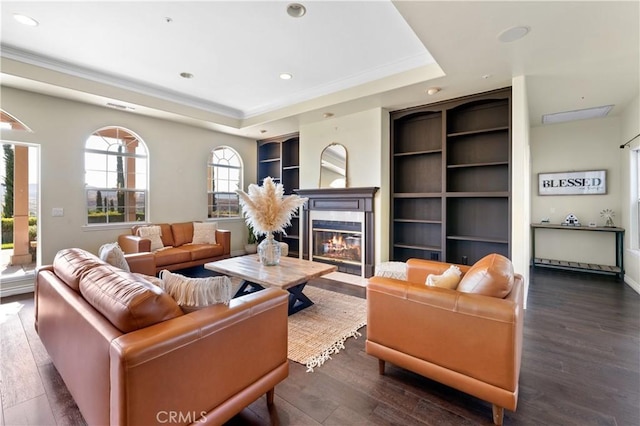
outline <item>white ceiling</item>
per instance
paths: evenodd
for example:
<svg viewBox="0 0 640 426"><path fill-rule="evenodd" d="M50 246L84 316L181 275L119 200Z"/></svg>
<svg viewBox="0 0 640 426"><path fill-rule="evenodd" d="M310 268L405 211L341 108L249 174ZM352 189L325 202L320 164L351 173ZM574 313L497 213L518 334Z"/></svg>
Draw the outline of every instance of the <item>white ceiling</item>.
<svg viewBox="0 0 640 426"><path fill-rule="evenodd" d="M613 116L639 94L640 2L533 2L333 1L306 1L307 15L295 19L286 14L287 2L264 1L134 2L1 2L2 84L101 105L113 103L129 107L131 111L254 138L262 138L295 131L301 123L321 120L325 111L338 116L376 107L397 109L508 86L513 76L526 75L531 125L541 125L541 114L614 104ZM502 44L496 37L504 30L520 24L532 28L524 39ZM26 27L12 20L13 13L22 13L39 20L39 27ZM424 90L435 85L443 90L429 97ZM294 75L286 82L277 77L284 71ZM181 79L180 72L194 73L194 79Z"/></svg>

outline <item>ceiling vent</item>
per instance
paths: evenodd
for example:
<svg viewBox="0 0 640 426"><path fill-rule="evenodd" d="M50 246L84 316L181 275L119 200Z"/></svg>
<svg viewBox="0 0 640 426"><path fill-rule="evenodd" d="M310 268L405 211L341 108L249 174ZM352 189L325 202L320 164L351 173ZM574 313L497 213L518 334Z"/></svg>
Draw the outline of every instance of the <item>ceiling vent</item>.
<svg viewBox="0 0 640 426"><path fill-rule="evenodd" d="M614 106L615 105L607 105L598 107L576 110L542 115L542 124L552 124L584 119L601 118L607 116Z"/></svg>

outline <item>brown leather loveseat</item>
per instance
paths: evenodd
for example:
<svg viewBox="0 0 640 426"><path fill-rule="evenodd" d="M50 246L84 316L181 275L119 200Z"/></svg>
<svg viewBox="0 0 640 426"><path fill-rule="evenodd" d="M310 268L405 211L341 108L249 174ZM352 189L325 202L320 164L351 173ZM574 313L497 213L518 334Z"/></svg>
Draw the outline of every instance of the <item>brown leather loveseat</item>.
<svg viewBox="0 0 640 426"><path fill-rule="evenodd" d="M154 258L156 273L165 270L173 271L194 266L200 265L230 257L231 233L227 230L215 229L215 244L194 244L194 222L172 223L174 224L165 223L154 225L160 228L161 248L153 247L152 240L138 235L140 228L146 228L150 226L133 226L130 234L123 234L118 237L118 243L125 254L148 252L154 253Z"/></svg>
<svg viewBox="0 0 640 426"><path fill-rule="evenodd" d="M516 410L522 347L524 289L522 275L514 274L511 262L503 256L492 254L482 259L472 266L457 265L463 275L455 290L424 285L429 274L442 275L452 264L419 259L408 259L407 264L407 281L373 276L368 281L367 293L368 313L366 351L379 359L380 374L384 374L386 361L490 402L493 406L493 419L495 424L502 425L504 409Z"/></svg>
<svg viewBox="0 0 640 426"><path fill-rule="evenodd" d="M287 343L287 317L288 293L278 289L270 289L234 299L228 305L218 304L185 314L167 293L135 274L126 272L109 265L84 250L67 248L56 255L53 265L42 267L37 271L35 295L35 327L41 340L88 424L97 425L222 424L266 392L268 405L273 404L274 386L288 376Z"/></svg>

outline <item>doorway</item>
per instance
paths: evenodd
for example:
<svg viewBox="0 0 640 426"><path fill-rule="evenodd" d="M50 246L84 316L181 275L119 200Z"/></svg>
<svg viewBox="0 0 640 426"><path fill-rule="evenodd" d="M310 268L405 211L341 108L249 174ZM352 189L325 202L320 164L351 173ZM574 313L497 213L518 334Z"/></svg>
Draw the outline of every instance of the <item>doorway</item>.
<svg viewBox="0 0 640 426"><path fill-rule="evenodd" d="M2 219L2 232L1 239L2 247L0 259L0 277L3 283L2 288L2 296L12 295L10 283L32 277L38 264L39 207L39 167L40 149L37 145L1 140L2 152L0 163L0 198Z"/></svg>

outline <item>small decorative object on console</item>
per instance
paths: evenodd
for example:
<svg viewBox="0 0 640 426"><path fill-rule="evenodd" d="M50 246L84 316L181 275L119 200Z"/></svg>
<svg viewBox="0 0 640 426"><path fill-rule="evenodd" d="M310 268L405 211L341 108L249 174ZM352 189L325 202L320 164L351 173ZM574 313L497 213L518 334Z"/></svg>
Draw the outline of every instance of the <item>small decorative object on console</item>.
<svg viewBox="0 0 640 426"><path fill-rule="evenodd" d="M284 187L280 183L275 183L271 177L266 177L263 181L263 185L250 184L247 193L241 190L236 190L245 216L247 225L252 226L256 236L265 235L266 237L258 246L259 257L265 266L279 265L281 250L279 243L273 239L273 232L285 232L284 228L291 224L291 218L295 211L306 202L308 198L302 198L297 195L284 196Z"/></svg>
<svg viewBox="0 0 640 426"><path fill-rule="evenodd" d="M612 219L615 215L614 211L610 209L605 209L600 212L600 216L604 218L605 218L605 222L604 226L607 227L615 227L615 225Z"/></svg>
<svg viewBox="0 0 640 426"><path fill-rule="evenodd" d="M573 214L570 214L566 216L564 223L561 224L564 226L581 226L581 225L577 217Z"/></svg>

